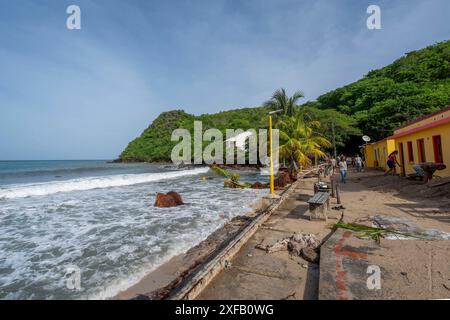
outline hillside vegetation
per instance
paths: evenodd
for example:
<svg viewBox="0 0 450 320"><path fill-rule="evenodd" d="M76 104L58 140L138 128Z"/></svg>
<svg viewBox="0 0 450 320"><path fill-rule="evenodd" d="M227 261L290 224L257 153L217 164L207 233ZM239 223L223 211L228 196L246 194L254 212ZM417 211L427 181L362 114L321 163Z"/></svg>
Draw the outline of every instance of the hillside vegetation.
<svg viewBox="0 0 450 320"><path fill-rule="evenodd" d="M178 128L188 129L193 137L194 121L201 121L203 126L203 130L210 128L216 128L222 131L225 138L225 129L262 129L267 128L267 117L268 109L263 107L257 108L247 108L225 111L214 114L204 114L199 116L195 116L187 113L182 110L175 110L161 113L153 122L139 137L130 142L119 158L123 162L136 162L140 161L157 162L169 161L172 148L179 142L172 142L171 137L172 131Z"/></svg>
<svg viewBox="0 0 450 320"><path fill-rule="evenodd" d="M331 141L332 127L335 128L337 146L343 149L349 138L356 135L367 134L375 141L392 134L393 129L417 117L437 110L450 104L450 40L409 53L387 66L370 72L360 80L322 95L315 101L308 102L295 108L295 115L309 121L319 121L321 125L318 133ZM188 114L182 110L177 110L161 113L139 137L130 142L118 159L125 162L142 161L156 162L161 161L169 161L172 148L177 142L170 141L172 130L182 127L193 132L193 120L203 121L203 129L216 128L224 132L226 128L233 129L267 128L267 115L271 105L266 103L266 107L244 108L197 116Z"/></svg>
<svg viewBox="0 0 450 320"><path fill-rule="evenodd" d="M327 93L321 96L311 105L318 108L327 109L335 109L354 118L360 130L375 140L381 139L392 134L393 129L420 116L437 110L450 104L450 40L420 50L409 53L384 68L369 72L365 77L358 81Z"/></svg>

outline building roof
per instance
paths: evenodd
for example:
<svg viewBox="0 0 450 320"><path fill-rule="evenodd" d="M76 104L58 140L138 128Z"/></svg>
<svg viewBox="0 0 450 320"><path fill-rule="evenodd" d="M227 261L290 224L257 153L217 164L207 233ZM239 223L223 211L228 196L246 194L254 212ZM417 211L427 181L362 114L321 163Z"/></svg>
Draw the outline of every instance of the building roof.
<svg viewBox="0 0 450 320"><path fill-rule="evenodd" d="M396 128L395 130L398 130L406 127L421 121L426 119L430 118L439 114L450 110L450 105L448 106L443 108L439 110L426 115L424 115L413 120L401 126Z"/></svg>
<svg viewBox="0 0 450 320"><path fill-rule="evenodd" d="M412 128L409 130L404 131L397 134L391 135L393 136L388 137L388 139L394 139L398 138L414 133L430 128L448 123L450 123L450 117L446 117L433 122L428 123L418 127ZM441 110L442 111L446 110L444 111L450 110L450 106L446 108ZM431 116L432 115L428 115L426 118L420 119L423 120ZM433 114L436 115L440 113L441 112Z"/></svg>

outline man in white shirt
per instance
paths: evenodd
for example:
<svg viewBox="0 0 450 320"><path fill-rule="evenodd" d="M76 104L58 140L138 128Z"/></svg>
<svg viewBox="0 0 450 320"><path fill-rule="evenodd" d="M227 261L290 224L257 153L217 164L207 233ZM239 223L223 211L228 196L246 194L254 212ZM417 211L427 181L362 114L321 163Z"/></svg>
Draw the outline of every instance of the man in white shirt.
<svg viewBox="0 0 450 320"><path fill-rule="evenodd" d="M341 182L345 184L346 183L347 171L347 165L346 158L344 157L342 157L340 162L339 163L339 168L341 176Z"/></svg>
<svg viewBox="0 0 450 320"><path fill-rule="evenodd" d="M355 158L355 163L357 172L361 172L362 170L362 159L359 155L358 153Z"/></svg>

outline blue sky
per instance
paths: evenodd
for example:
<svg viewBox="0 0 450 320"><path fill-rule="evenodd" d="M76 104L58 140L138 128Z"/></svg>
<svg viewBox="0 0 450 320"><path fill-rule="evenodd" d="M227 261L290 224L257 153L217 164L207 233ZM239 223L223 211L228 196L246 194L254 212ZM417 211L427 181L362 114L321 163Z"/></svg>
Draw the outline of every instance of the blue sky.
<svg viewBox="0 0 450 320"><path fill-rule="evenodd" d="M185 1L91 0L87 1L43 0L0 0L0 159L109 159L117 157L129 141L140 134L160 112L176 108L195 114L216 112L232 108L258 106L268 99L275 89L283 87L290 93L295 90L303 90L308 101L328 91L356 80L371 70L386 65L405 53L450 38L449 20L450 0L388 0L384 1L346 0L207 0ZM66 7L71 4L79 5L82 13L82 30L66 29ZM382 30L368 30L366 26L368 4L379 4L382 14Z"/></svg>

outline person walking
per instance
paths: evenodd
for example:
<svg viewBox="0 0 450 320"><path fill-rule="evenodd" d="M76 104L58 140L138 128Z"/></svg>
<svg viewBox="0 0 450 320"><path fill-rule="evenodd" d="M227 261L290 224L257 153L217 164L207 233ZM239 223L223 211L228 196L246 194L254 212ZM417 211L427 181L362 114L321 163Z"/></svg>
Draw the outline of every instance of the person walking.
<svg viewBox="0 0 450 320"><path fill-rule="evenodd" d="M361 172L362 170L362 159L359 154L356 154L355 158L355 162L356 170L357 172Z"/></svg>
<svg viewBox="0 0 450 320"><path fill-rule="evenodd" d="M399 151L395 150L388 156L387 165L389 169L386 171L384 175L388 175L391 171L393 176L397 174L396 171L396 166L397 164L400 168L401 166L397 159L398 152Z"/></svg>
<svg viewBox="0 0 450 320"><path fill-rule="evenodd" d="M342 156L341 161L339 163L339 168L341 176L341 182L345 184L346 183L347 171L348 170L347 163L345 156Z"/></svg>
<svg viewBox="0 0 450 320"><path fill-rule="evenodd" d="M332 175L334 175L336 166L336 160L333 156L330 161L331 162L332 170Z"/></svg>

